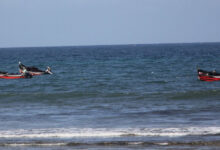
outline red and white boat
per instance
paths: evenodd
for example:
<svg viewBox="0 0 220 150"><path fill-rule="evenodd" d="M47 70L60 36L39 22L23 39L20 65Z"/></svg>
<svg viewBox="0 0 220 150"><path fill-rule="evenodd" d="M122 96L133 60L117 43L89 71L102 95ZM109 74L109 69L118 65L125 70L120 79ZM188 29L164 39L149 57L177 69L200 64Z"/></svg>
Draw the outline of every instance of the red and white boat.
<svg viewBox="0 0 220 150"><path fill-rule="evenodd" d="M215 71L207 71L200 69L198 69L198 79L202 81L220 81L220 73L218 73L214 70Z"/></svg>
<svg viewBox="0 0 220 150"><path fill-rule="evenodd" d="M25 71L23 70L25 70L30 74L33 76L37 75L52 74L53 74L51 71L50 67L46 67L48 68L44 71L41 70L35 67L28 67L24 65L20 62L19 63L19 71L20 73L24 73Z"/></svg>
<svg viewBox="0 0 220 150"><path fill-rule="evenodd" d="M4 72L0 72L0 79L13 79L28 78L32 78L32 75L28 74L29 73L23 74L17 74Z"/></svg>

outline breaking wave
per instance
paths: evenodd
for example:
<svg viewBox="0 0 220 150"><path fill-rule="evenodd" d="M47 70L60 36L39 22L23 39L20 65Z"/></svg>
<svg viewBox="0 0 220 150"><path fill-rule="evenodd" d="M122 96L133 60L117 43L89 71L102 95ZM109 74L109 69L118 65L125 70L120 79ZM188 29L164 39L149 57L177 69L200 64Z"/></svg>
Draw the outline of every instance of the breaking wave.
<svg viewBox="0 0 220 150"><path fill-rule="evenodd" d="M220 127L188 127L184 128L117 128L113 129L109 128L60 128L38 129L33 129L27 130L23 129L13 130L0 131L0 138L70 138L79 137L83 138L96 137L110 137L141 136L149 136L168 137L192 136L194 136L219 135L220 133Z"/></svg>

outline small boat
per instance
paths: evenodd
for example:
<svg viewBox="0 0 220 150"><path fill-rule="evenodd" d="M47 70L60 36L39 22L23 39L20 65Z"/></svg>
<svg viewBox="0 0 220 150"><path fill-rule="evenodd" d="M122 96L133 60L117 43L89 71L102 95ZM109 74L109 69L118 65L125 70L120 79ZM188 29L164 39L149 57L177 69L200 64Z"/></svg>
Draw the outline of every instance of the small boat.
<svg viewBox="0 0 220 150"><path fill-rule="evenodd" d="M214 70L215 71L207 71L200 69L196 70L198 71L198 79L202 81L220 81L220 73L218 73Z"/></svg>
<svg viewBox="0 0 220 150"><path fill-rule="evenodd" d="M48 68L44 71L41 70L35 67L28 67L24 65L20 62L19 63L19 72L22 73L23 73L26 68L26 71L30 74L34 76L37 75L52 74L54 74L51 72L51 68L50 67L46 67Z"/></svg>
<svg viewBox="0 0 220 150"><path fill-rule="evenodd" d="M0 72L0 79L13 79L28 78L32 78L32 75L28 73L22 74L17 74L4 72Z"/></svg>

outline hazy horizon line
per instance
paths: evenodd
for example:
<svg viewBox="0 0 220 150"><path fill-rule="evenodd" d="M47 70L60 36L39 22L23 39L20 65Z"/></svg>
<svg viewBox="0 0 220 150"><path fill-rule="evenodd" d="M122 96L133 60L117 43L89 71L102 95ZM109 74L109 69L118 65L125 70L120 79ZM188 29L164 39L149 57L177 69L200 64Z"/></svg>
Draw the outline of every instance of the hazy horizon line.
<svg viewBox="0 0 220 150"><path fill-rule="evenodd" d="M59 45L55 46L57 45L52 46L54 45L46 46L20 46L4 47L0 47L0 49L6 49L21 48L46 48L61 47L83 47L98 46L119 46L134 45L132 46L141 45L168 45L183 44L215 44L220 43L220 41L215 41L217 42L181 42L165 43L166 42L162 43L164 42L160 43L147 43L131 44L99 44L83 45Z"/></svg>

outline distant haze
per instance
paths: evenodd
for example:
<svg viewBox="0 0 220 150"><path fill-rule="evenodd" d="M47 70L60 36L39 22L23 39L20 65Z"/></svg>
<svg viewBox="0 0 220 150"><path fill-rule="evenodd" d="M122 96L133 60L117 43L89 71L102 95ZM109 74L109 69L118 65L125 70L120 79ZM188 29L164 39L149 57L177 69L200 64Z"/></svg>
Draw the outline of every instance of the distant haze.
<svg viewBox="0 0 220 150"><path fill-rule="evenodd" d="M0 0L0 47L18 47L41 46L63 46L86 45L100 45L123 44L137 44L160 43L180 43L203 42L216 42L220 41L220 0Z"/></svg>

